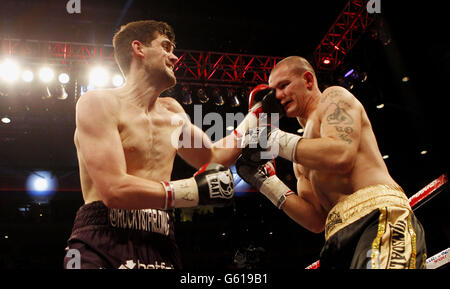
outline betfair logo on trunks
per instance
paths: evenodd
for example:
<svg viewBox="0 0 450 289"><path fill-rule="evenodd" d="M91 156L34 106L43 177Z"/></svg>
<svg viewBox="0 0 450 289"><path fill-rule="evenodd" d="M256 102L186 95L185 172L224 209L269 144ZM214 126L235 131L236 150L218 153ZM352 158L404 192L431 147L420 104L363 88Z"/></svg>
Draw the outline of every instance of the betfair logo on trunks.
<svg viewBox="0 0 450 289"><path fill-rule="evenodd" d="M111 226L114 227L128 229L141 230L161 234L166 236L169 235L170 229L169 218L170 218L167 212L155 209L137 210L113 209L109 209L109 221Z"/></svg>
<svg viewBox="0 0 450 289"><path fill-rule="evenodd" d="M225 172L220 172L216 174L206 175L207 180L210 194L210 198L216 198L229 199L233 197L233 186L234 182L232 182L233 176L227 171L223 171Z"/></svg>
<svg viewBox="0 0 450 289"><path fill-rule="evenodd" d="M118 269L174 269L173 265L166 265L166 263L162 261L160 265L157 260L155 263L156 264L145 264L141 263L138 259L136 263L134 260L127 260L126 263L119 266Z"/></svg>

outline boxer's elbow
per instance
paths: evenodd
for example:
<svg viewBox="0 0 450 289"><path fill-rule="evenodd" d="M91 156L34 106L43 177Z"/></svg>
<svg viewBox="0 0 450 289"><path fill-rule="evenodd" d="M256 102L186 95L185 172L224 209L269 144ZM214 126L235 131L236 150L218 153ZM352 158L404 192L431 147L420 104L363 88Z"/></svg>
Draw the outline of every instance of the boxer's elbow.
<svg viewBox="0 0 450 289"><path fill-rule="evenodd" d="M320 222L316 222L312 223L306 228L310 231L314 233L319 234L323 232L325 228L325 224Z"/></svg>
<svg viewBox="0 0 450 289"><path fill-rule="evenodd" d="M102 198L103 203L109 208L119 208L124 205L123 204L123 196L124 196L127 189L127 185L122 180L121 182L119 178L118 180L107 183L98 187L99 192Z"/></svg>
<svg viewBox="0 0 450 289"><path fill-rule="evenodd" d="M355 158L356 154L353 152L345 148L343 148L331 158L329 158L329 162L330 162L329 166L331 170L340 174L346 174L350 172L353 168L355 162Z"/></svg>

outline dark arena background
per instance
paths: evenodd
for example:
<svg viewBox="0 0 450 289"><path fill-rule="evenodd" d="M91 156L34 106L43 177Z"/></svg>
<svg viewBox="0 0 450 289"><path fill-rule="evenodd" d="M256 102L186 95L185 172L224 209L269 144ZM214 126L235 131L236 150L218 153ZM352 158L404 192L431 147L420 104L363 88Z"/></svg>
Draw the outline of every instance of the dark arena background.
<svg viewBox="0 0 450 289"><path fill-rule="evenodd" d="M69 1L19 0L1 0L0 5L0 205L0 269L62 269L66 243L71 231L77 209L83 204L75 147L73 141L75 103L85 91L96 88L120 86L124 81L113 58L112 36L121 25L134 20L153 19L168 22L175 29L177 46L175 54L180 58L176 66L177 86L162 95L177 98L193 121L194 107L201 108L203 113L215 112L221 115L248 111L248 91L258 84L267 82L270 71L278 60L291 55L305 56L316 68L321 89L339 84L350 90L364 106L372 123L379 147L391 174L410 197L448 172L448 160L450 48L448 16L440 1L376 1L371 12L367 8L367 1L207 1L79 0L79 12L66 9ZM289 268L301 270L318 259L325 235L309 232L272 205L268 199L245 184L236 176L236 195L232 207L212 208L174 209L176 237L181 249L185 270L223 270L251 269L268 271ZM450 193L448 184L444 184L414 212L425 227L428 256L432 256L448 248L450 243ZM277 158L277 175L295 191L296 183L291 163ZM178 179L190 177L196 171L177 156L172 177ZM286 131L303 134L296 119L282 119L279 126ZM223 135L229 134L235 128L223 125ZM214 124L202 124L204 132Z"/></svg>

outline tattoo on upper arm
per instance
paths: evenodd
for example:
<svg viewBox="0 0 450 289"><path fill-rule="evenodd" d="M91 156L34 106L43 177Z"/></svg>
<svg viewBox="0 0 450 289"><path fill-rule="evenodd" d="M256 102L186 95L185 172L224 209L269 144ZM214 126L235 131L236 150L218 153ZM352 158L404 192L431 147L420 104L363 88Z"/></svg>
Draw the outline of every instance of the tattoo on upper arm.
<svg viewBox="0 0 450 289"><path fill-rule="evenodd" d="M324 94L322 99L321 102L323 103L329 98L333 99L334 98L337 96L341 95L341 92L335 91L331 91L331 92Z"/></svg>
<svg viewBox="0 0 450 289"><path fill-rule="evenodd" d="M347 103L343 101L339 101L338 103L331 103L327 109L327 112L330 108L334 107L334 111L330 114L327 116L327 120L328 124L333 125L341 124L345 125L349 125L353 124L353 119L347 112L346 107L350 107L351 106Z"/></svg>
<svg viewBox="0 0 450 289"><path fill-rule="evenodd" d="M349 144L351 144L352 140L349 136L353 131L352 124L353 126L354 121L350 114L347 111L350 105L344 101L340 101L336 103L332 103L328 106L327 111L332 110L332 112L326 118L326 120L329 125L333 125L338 133L338 136L343 140Z"/></svg>
<svg viewBox="0 0 450 289"><path fill-rule="evenodd" d="M339 133L339 137L343 140L350 144L352 143L352 141L349 137L349 136L353 131L353 129L351 127L347 127L335 126L336 131Z"/></svg>

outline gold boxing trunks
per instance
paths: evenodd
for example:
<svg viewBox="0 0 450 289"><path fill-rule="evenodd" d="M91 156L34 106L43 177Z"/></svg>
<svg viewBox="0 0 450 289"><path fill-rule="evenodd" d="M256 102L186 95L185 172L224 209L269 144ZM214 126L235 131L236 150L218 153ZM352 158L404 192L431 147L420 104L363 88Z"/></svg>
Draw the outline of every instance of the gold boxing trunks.
<svg viewBox="0 0 450 289"><path fill-rule="evenodd" d="M399 269L404 268L425 268L426 254L426 247L424 233L422 226L412 211L407 198L402 189L397 186L375 185L361 189L350 195L334 206L327 216L325 227L325 244L321 252L320 267L324 269L373 268Z"/></svg>

